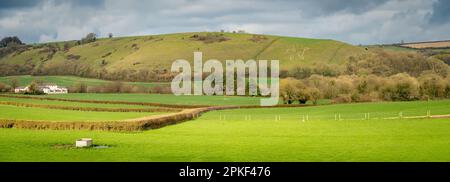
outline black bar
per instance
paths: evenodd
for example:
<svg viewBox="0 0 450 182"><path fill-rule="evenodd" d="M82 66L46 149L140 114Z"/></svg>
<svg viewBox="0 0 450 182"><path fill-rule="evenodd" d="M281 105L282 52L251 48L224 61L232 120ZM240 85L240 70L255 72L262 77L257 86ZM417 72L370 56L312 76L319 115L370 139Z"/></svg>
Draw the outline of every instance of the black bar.
<svg viewBox="0 0 450 182"><path fill-rule="evenodd" d="M21 173L35 177L55 177L59 176L64 177L70 176L75 178L80 177L80 179L85 177L101 179L105 177L120 179L120 178L127 179L131 177L159 178L185 180L205 180L234 179L239 178L247 180L257 180L265 178L271 179L294 178L300 179L305 177L317 179L326 178L357 178L361 177L368 178L405 177L409 178L420 177L450 177L450 163L417 163L413 162L399 163L394 162L386 163L356 163L352 162L342 163L325 162L317 163L270 162L244 163L212 162L195 162L191 163L183 162L155 162L149 163L141 162L135 163L123 162L81 163L77 162L73 163L60 163L0 163L0 170L3 175L13 175L19 177ZM247 173L241 174L235 173L231 176L223 176L227 168L242 169L245 167L250 170L256 167L261 167L269 170L269 175L260 173L256 175ZM190 170L203 169L213 169L212 175L208 178L207 176L180 176L181 171L187 168L188 165Z"/></svg>

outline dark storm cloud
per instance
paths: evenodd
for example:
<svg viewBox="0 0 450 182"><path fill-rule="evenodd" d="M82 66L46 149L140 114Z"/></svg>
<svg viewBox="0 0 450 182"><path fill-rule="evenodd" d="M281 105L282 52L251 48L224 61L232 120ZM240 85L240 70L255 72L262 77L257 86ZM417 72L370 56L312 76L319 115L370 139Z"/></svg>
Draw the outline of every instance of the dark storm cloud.
<svg viewBox="0 0 450 182"><path fill-rule="evenodd" d="M433 12L431 17L430 22L434 24L441 23L449 23L450 21L450 1L448 0L438 0L433 6Z"/></svg>
<svg viewBox="0 0 450 182"><path fill-rule="evenodd" d="M34 0L0 0L0 10L4 10L20 8L32 7L37 5L37 4L41 2L42 1Z"/></svg>
<svg viewBox="0 0 450 182"><path fill-rule="evenodd" d="M218 31L222 29L227 31L242 30L252 33L257 33L304 37L325 38L335 39L355 44L383 43L403 41L415 41L448 39L449 21L449 1L441 0L334 0L282 0L278 1L266 0L166 0L162 1L150 0L103 0L99 1L91 0L22 0L10 1L0 0L0 37L12 35L17 35L27 42L40 42L78 39L90 32L94 32L101 36L105 36L110 32L118 36L153 34L200 31Z"/></svg>
<svg viewBox="0 0 450 182"><path fill-rule="evenodd" d="M342 1L332 0L323 0L319 1L296 1L302 11L306 12L306 15L321 16L325 16L334 14L338 12L346 12L358 14L365 12L380 5L384 4L387 0L346 0Z"/></svg>
<svg viewBox="0 0 450 182"><path fill-rule="evenodd" d="M0 0L0 11L3 10L11 10L25 8L31 8L40 5L45 0ZM55 3L70 3L76 6L86 6L99 7L103 5L104 4L104 0L57 0L59 1L55 1Z"/></svg>

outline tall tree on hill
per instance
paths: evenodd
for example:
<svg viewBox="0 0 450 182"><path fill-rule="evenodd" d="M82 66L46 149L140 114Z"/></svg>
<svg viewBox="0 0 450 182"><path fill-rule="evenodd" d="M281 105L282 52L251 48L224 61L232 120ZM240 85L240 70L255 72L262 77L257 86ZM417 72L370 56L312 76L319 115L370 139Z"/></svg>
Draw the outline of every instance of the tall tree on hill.
<svg viewBox="0 0 450 182"><path fill-rule="evenodd" d="M3 47L9 47L13 45L22 45L25 43L21 43L23 42L16 36L12 36L14 37L7 37L3 38L0 42L0 48Z"/></svg>
<svg viewBox="0 0 450 182"><path fill-rule="evenodd" d="M86 35L87 36L81 39L81 44L84 44L94 42L96 41L96 34L94 33L90 33Z"/></svg>

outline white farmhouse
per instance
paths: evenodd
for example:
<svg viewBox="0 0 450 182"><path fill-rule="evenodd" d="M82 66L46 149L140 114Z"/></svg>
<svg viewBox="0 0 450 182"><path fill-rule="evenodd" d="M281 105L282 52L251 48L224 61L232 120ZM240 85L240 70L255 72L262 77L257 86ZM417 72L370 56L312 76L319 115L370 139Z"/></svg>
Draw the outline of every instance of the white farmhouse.
<svg viewBox="0 0 450 182"><path fill-rule="evenodd" d="M39 85L38 88L40 90L44 93L47 94L66 94L68 93L68 89L64 87L59 87L58 85L54 84L42 84L44 85ZM25 86L27 87L18 87L14 89L15 93L23 93L29 91L29 86Z"/></svg>
<svg viewBox="0 0 450 182"><path fill-rule="evenodd" d="M14 89L14 92L17 93L23 93L28 91L28 86L26 87L18 87Z"/></svg>
<svg viewBox="0 0 450 182"><path fill-rule="evenodd" d="M45 84L38 87L38 88L46 94L66 94L68 93L68 89L64 87L60 87L55 84Z"/></svg>

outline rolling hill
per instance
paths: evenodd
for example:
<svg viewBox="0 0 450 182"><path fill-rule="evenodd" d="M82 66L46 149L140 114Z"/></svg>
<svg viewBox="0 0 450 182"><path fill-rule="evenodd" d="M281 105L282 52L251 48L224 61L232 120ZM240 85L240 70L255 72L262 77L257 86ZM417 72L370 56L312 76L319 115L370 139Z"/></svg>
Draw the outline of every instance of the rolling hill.
<svg viewBox="0 0 450 182"><path fill-rule="evenodd" d="M79 44L75 41L60 42L30 45L10 52L0 57L0 67L2 71L1 76L30 74L37 75L72 75L105 79L118 79L140 81L161 80L165 79L154 79L148 75L153 73L153 77L163 77L168 71L173 61L177 59L185 59L192 62L194 51L203 51L203 61L210 59L217 59L221 61L228 59L241 59L245 60L252 59L276 59L280 60L281 69L288 69L297 65L331 64L338 65L343 63L350 56L363 53L364 49L341 42L333 40L315 39L262 35L231 33L216 33L199 32L195 33L185 33L158 35L131 37L104 38L85 44Z"/></svg>

